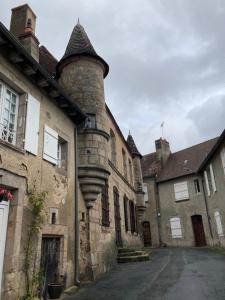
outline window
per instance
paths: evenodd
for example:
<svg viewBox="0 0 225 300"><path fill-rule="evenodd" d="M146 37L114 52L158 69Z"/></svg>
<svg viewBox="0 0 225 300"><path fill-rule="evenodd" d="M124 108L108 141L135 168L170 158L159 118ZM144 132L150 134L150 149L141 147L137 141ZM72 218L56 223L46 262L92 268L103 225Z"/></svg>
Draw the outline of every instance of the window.
<svg viewBox="0 0 225 300"><path fill-rule="evenodd" d="M221 153L222 167L223 165L224 175L225 173L225 147L223 147L223 150L222 148L220 155Z"/></svg>
<svg viewBox="0 0 225 300"><path fill-rule="evenodd" d="M131 161L129 158L129 171L130 179L130 183L133 184L133 170Z"/></svg>
<svg viewBox="0 0 225 300"><path fill-rule="evenodd" d="M221 219L219 211L216 211L214 215L217 229L218 236L223 236L223 230L222 226Z"/></svg>
<svg viewBox="0 0 225 300"><path fill-rule="evenodd" d="M175 196L176 201L186 200L189 199L189 196L187 183L185 180L185 182L181 182L181 183L174 184L174 188Z"/></svg>
<svg viewBox="0 0 225 300"><path fill-rule="evenodd" d="M196 194L200 193L200 184L198 179L195 179L194 182L195 192Z"/></svg>
<svg viewBox="0 0 225 300"><path fill-rule="evenodd" d="M11 89L7 86L1 82L0 83L0 138L7 142L11 143L12 144L16 144L16 136L17 122L18 106L19 98L17 94Z"/></svg>
<svg viewBox="0 0 225 300"><path fill-rule="evenodd" d="M102 192L102 225L105 226L109 227L110 224L109 219L109 204L108 189L108 185L107 181L104 187L103 185Z"/></svg>
<svg viewBox="0 0 225 300"><path fill-rule="evenodd" d="M147 184L145 183L143 183L143 187L144 197L144 202L147 203L148 203L148 191Z"/></svg>
<svg viewBox="0 0 225 300"><path fill-rule="evenodd" d="M88 114L86 119L85 120L85 128L90 129L95 129L96 127L96 115L94 114Z"/></svg>
<svg viewBox="0 0 225 300"><path fill-rule="evenodd" d="M129 201L127 197L126 196L125 194L124 199L124 214L125 226L125 230L127 231L129 230L128 215L128 203Z"/></svg>
<svg viewBox="0 0 225 300"><path fill-rule="evenodd" d="M130 214L130 220L131 232L133 233L137 231L136 216L136 211L135 206L133 202L133 201L130 200L129 202Z"/></svg>
<svg viewBox="0 0 225 300"><path fill-rule="evenodd" d="M58 138L58 144L57 159L58 161L57 166L62 169L67 170L67 157L68 149L67 151L68 145L68 144L63 138L59 137Z"/></svg>
<svg viewBox="0 0 225 300"><path fill-rule="evenodd" d="M124 149L122 149L122 153L123 165L123 169L125 178L127 178L127 166L126 157L126 153Z"/></svg>
<svg viewBox="0 0 225 300"><path fill-rule="evenodd" d="M174 218L170 218L170 222L171 230L172 238L176 239L178 238L182 238L182 231L181 227L180 218L176 217Z"/></svg>
<svg viewBox="0 0 225 300"><path fill-rule="evenodd" d="M209 196L215 192L217 191L216 186L214 174L212 166L212 164L210 164L204 172L204 175L206 187L208 196Z"/></svg>
<svg viewBox="0 0 225 300"><path fill-rule="evenodd" d="M116 165L116 138L114 133L112 129L110 129L110 140L111 156L111 162L112 162L115 167Z"/></svg>

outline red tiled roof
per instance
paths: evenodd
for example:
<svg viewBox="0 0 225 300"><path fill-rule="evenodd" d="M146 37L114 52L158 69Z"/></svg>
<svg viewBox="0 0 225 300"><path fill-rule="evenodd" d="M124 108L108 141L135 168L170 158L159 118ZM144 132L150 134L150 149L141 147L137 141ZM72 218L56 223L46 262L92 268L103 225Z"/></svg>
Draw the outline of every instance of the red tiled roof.
<svg viewBox="0 0 225 300"><path fill-rule="evenodd" d="M159 160L157 160L156 156L156 152L155 152L143 156L141 160L141 164L143 177L149 177L154 176L159 172L161 168L161 164Z"/></svg>
<svg viewBox="0 0 225 300"><path fill-rule="evenodd" d="M50 75L55 76L56 70L56 66L58 62L56 58L43 46L42 45L39 49L39 62L45 69Z"/></svg>
<svg viewBox="0 0 225 300"><path fill-rule="evenodd" d="M160 182L195 173L197 172L201 164L207 156L208 154L216 143L219 137L212 139L204 142L182 150L175 153L171 154L165 166L159 174L158 177L157 182Z"/></svg>

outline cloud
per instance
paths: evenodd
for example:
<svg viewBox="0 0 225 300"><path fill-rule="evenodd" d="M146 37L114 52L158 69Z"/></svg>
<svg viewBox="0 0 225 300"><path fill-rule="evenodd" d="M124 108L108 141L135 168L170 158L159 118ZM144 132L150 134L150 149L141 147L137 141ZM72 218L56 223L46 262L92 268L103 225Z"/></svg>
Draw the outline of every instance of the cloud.
<svg viewBox="0 0 225 300"><path fill-rule="evenodd" d="M154 151L154 142L161 134L160 123L165 120L165 137L170 141L171 147L174 151L218 135L224 126L222 115L224 111L225 53L225 2L218 0L158 0L154 1L144 0L125 0L121 1L103 0L64 0L43 2L32 0L27 0L29 4L37 14L37 37L59 60L64 53L70 35L78 17L85 28L97 52L109 63L110 72L105 81L105 88L106 100L125 136L131 131L140 151L144 153ZM2 5L5 9L0 11L0 18L8 27L10 16L10 9L23 3L19 0L3 0Z"/></svg>

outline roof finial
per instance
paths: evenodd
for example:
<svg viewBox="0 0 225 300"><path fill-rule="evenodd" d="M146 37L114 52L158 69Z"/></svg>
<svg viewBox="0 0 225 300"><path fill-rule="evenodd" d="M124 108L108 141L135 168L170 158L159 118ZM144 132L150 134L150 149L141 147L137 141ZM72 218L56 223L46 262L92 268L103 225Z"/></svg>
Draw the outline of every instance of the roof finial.
<svg viewBox="0 0 225 300"><path fill-rule="evenodd" d="M129 128L129 135L131 135L131 132Z"/></svg>
<svg viewBox="0 0 225 300"><path fill-rule="evenodd" d="M80 21L78 16L78 19L77 24L80 25Z"/></svg>

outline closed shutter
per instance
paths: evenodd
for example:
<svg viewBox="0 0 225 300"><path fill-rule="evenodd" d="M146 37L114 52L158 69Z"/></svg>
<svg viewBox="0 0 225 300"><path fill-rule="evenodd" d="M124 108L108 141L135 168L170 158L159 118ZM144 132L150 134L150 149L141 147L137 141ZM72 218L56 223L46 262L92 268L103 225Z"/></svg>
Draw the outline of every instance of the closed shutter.
<svg viewBox="0 0 225 300"><path fill-rule="evenodd" d="M44 135L44 145L43 154L43 158L56 165L58 164L58 136L57 132L52 129L46 125L45 124Z"/></svg>
<svg viewBox="0 0 225 300"><path fill-rule="evenodd" d="M215 212L214 217L215 215L215 220L217 228L217 232L219 236L223 236L223 230L221 220L220 214L217 210L217 212Z"/></svg>
<svg viewBox="0 0 225 300"><path fill-rule="evenodd" d="M225 147L223 147L223 149L221 151L221 156L222 164L224 172L225 175Z"/></svg>
<svg viewBox="0 0 225 300"><path fill-rule="evenodd" d="M27 110L26 121L25 142L25 150L35 155L39 154L38 153L38 149L39 131L40 109L40 102L30 95L28 95Z"/></svg>
<svg viewBox="0 0 225 300"><path fill-rule="evenodd" d="M171 218L170 221L171 228L172 238L182 238L182 232L181 227L180 218L176 217L177 218Z"/></svg>
<svg viewBox="0 0 225 300"><path fill-rule="evenodd" d="M204 171L204 175L206 187L208 196L210 196L210 191L209 184L208 180L207 171Z"/></svg>
<svg viewBox="0 0 225 300"><path fill-rule="evenodd" d="M213 191L216 192L216 186L214 174L212 166L212 164L210 164L210 174L212 183Z"/></svg>
<svg viewBox="0 0 225 300"><path fill-rule="evenodd" d="M185 199L189 199L189 195L188 190L187 182L182 182L180 183L174 184L174 188L175 196L176 201L185 200Z"/></svg>

